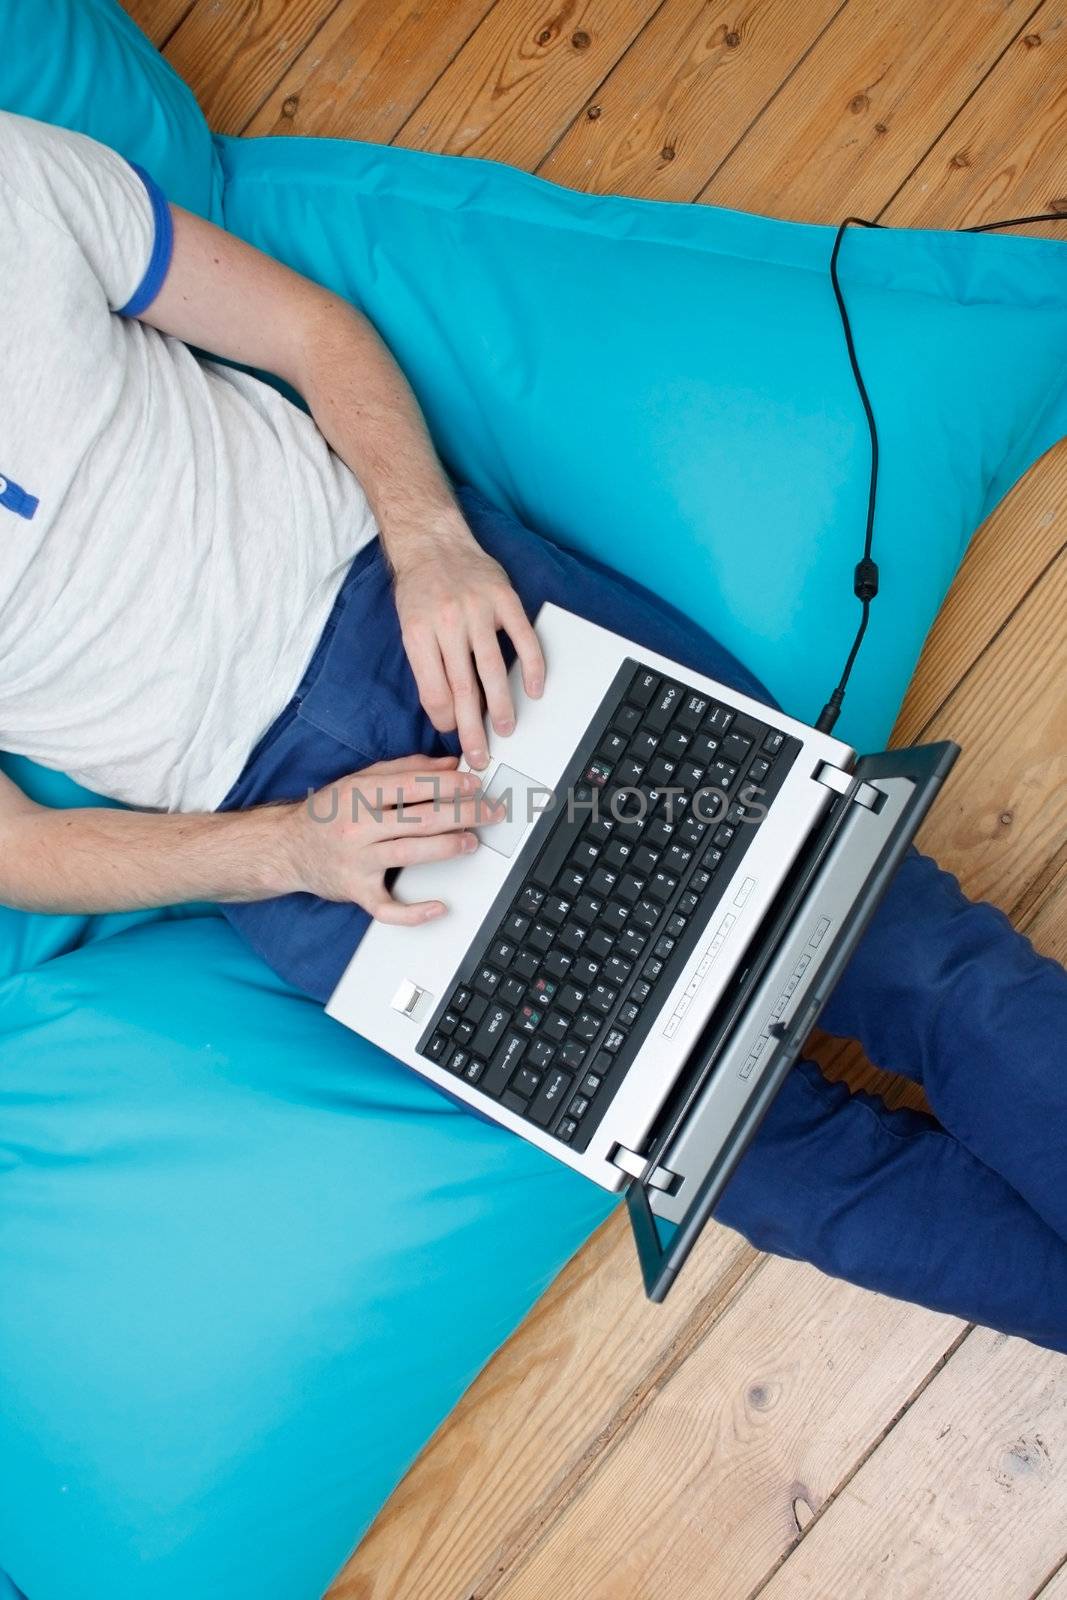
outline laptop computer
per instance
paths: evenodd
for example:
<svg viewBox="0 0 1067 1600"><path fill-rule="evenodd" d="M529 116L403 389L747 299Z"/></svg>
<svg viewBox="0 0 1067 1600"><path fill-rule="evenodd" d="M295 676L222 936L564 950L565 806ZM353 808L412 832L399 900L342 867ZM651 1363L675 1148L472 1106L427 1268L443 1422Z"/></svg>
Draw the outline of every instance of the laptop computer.
<svg viewBox="0 0 1067 1600"><path fill-rule="evenodd" d="M510 673L518 726L507 740L489 733L485 793L505 803L507 818L481 830L481 849L460 861L422 864L399 873L393 890L401 900L442 899L449 914L415 929L372 924L327 1005L327 1011L468 1106L627 1200L647 1294L657 1301L665 1296L816 1018L959 751L948 743L862 756L833 737L548 603L534 621L548 669L544 696L528 700L517 667Z"/></svg>

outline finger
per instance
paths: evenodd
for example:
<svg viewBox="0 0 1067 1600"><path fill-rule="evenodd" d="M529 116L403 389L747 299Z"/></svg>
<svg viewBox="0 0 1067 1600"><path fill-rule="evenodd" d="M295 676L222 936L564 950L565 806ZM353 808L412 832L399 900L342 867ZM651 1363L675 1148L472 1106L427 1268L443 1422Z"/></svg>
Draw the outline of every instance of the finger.
<svg viewBox="0 0 1067 1600"><path fill-rule="evenodd" d="M486 826L502 820L506 813L505 805L495 805L482 794L469 798L459 798L436 800L404 808L403 812L384 812L378 827L379 839L385 839L433 835Z"/></svg>
<svg viewBox="0 0 1067 1600"><path fill-rule="evenodd" d="M487 707L495 731L504 737L510 734L515 728L515 713L503 657L495 630L488 626L483 630L479 630L473 637L475 663L484 693Z"/></svg>
<svg viewBox="0 0 1067 1600"><path fill-rule="evenodd" d="M457 637L442 643L445 669L452 697L457 729L463 751L471 767L481 769L487 765L488 757L481 707L480 689L476 677L466 630L462 629Z"/></svg>
<svg viewBox="0 0 1067 1600"><path fill-rule="evenodd" d="M390 925L409 926L420 925L443 915L447 908L443 902L432 900L407 904L397 901L390 895L383 893L382 898L376 900L367 908L376 920Z"/></svg>
<svg viewBox="0 0 1067 1600"><path fill-rule="evenodd" d="M403 643L419 693L420 701L437 732L447 732L457 727L452 695L436 635L430 628L412 627L403 634Z"/></svg>
<svg viewBox="0 0 1067 1600"><path fill-rule="evenodd" d="M350 809L354 817L363 812L375 821L379 813L392 813L402 806L406 812L413 808L417 810L423 803L452 805L456 800L479 793L482 782L475 773L457 771L454 765L433 770L417 769L395 773L370 771L356 774L349 782Z"/></svg>
<svg viewBox="0 0 1067 1600"><path fill-rule="evenodd" d="M384 840L372 847L371 854L375 870L383 870L406 867L422 863L444 860L472 853L478 848L478 837L470 830L413 836L396 837Z"/></svg>
<svg viewBox="0 0 1067 1600"><path fill-rule="evenodd" d="M510 590L507 596L499 603L497 612L499 623L507 633L514 647L520 663L525 691L532 698L539 698L543 692L546 672L544 657L539 642L519 597L514 590Z"/></svg>
<svg viewBox="0 0 1067 1600"><path fill-rule="evenodd" d="M414 770L437 769L441 767L454 767L457 763L458 758L450 754L431 756L413 754L413 755L376 762L371 766L349 776L354 779L374 774L386 774Z"/></svg>

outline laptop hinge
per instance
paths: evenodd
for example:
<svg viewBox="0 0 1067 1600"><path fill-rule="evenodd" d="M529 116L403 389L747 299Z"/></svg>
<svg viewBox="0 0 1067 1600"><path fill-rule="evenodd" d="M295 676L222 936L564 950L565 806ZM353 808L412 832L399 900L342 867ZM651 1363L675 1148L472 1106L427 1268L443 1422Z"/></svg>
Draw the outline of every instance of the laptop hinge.
<svg viewBox="0 0 1067 1600"><path fill-rule="evenodd" d="M648 1187L668 1191L678 1182L677 1175L658 1165L649 1173L651 1163L649 1159L619 1144L614 1149L609 1159L620 1170Z"/></svg>
<svg viewBox="0 0 1067 1600"><path fill-rule="evenodd" d="M839 795L846 795L852 790L850 797L854 802L872 811L878 811L885 798L884 793L871 784L863 781L857 782L852 773L823 760L813 772L813 779L831 789Z"/></svg>

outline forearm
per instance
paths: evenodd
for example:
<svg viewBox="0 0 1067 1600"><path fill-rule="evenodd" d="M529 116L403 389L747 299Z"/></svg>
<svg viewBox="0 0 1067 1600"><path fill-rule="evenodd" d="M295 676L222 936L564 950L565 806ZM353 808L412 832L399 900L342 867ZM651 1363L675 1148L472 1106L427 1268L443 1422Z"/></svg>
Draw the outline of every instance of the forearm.
<svg viewBox="0 0 1067 1600"><path fill-rule="evenodd" d="M396 569L433 557L443 542L470 541L471 536L432 443L415 397L402 371L370 322L340 299L326 295L307 324L296 380L323 435L360 480L376 517L387 556Z"/></svg>
<svg viewBox="0 0 1067 1600"><path fill-rule="evenodd" d="M18 909L51 913L93 913L148 908L190 900L239 901L265 898L298 887L288 856L287 820L291 807L261 807L246 812L177 815L145 813L104 808L55 809L27 805L3 821L0 831L0 900Z"/></svg>

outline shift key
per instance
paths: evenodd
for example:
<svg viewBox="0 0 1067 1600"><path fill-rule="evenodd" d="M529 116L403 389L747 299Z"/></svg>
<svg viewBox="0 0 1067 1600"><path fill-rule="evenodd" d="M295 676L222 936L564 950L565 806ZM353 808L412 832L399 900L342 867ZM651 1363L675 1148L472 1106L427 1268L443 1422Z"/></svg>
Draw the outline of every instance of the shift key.
<svg viewBox="0 0 1067 1600"><path fill-rule="evenodd" d="M572 1084L572 1075L558 1068L554 1068L547 1073L537 1096L530 1106L529 1119L543 1127L547 1127L560 1108Z"/></svg>

